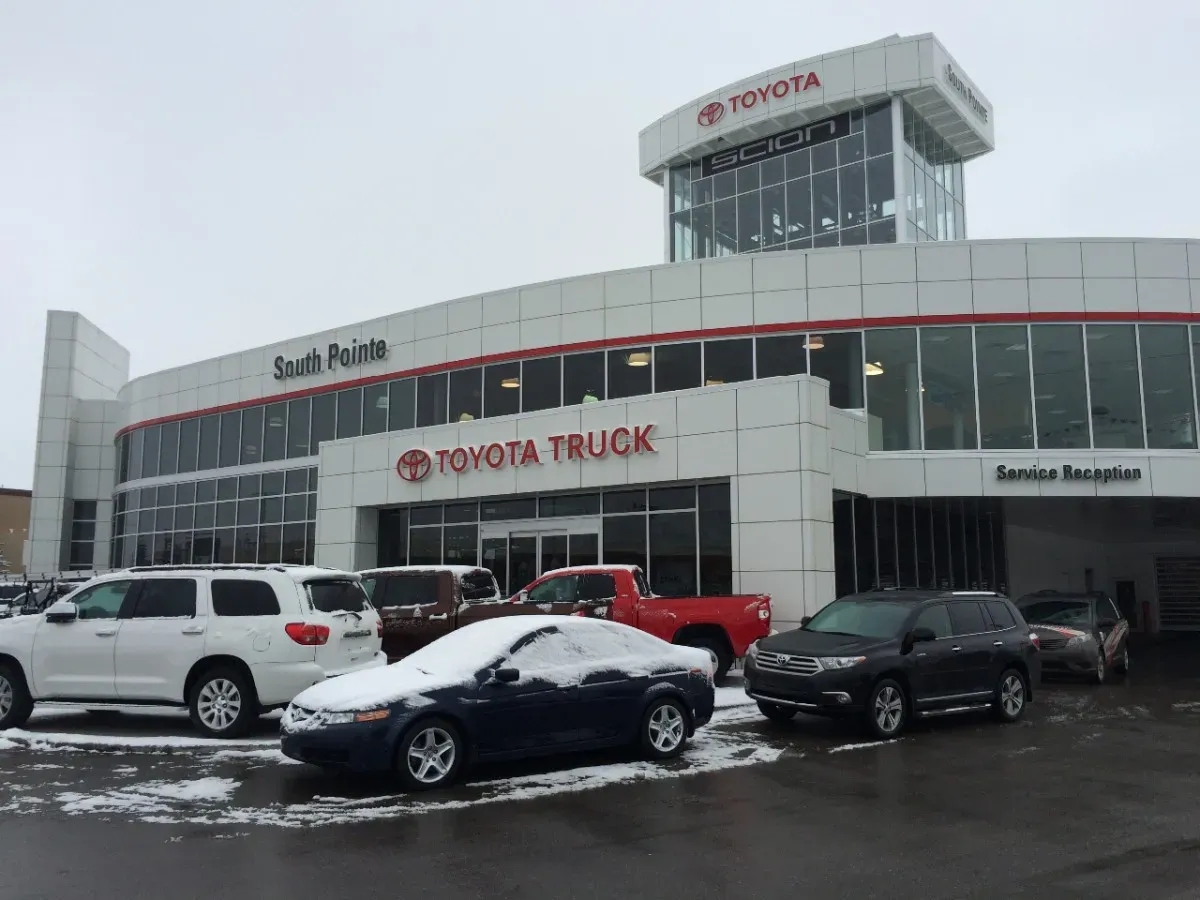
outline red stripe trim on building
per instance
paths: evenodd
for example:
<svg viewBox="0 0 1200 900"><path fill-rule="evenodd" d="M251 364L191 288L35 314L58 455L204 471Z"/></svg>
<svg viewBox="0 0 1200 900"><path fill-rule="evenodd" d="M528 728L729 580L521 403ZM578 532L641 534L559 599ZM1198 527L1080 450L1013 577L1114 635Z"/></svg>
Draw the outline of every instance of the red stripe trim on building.
<svg viewBox="0 0 1200 900"><path fill-rule="evenodd" d="M331 384L297 390L145 420L125 427L117 433L118 437L139 428L308 397L400 379L492 364L561 354L642 346L685 341L812 331L834 331L848 329L950 325L1048 323L1200 323L1200 313L1166 312L1036 312L1032 313L995 313L856 318L725 327L586 341L492 354L347 380Z"/></svg>

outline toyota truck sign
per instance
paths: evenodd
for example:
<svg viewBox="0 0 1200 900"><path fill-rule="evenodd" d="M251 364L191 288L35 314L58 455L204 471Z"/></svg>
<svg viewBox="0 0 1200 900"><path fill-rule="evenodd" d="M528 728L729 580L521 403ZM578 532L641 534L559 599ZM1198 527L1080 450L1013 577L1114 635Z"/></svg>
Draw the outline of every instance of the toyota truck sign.
<svg viewBox="0 0 1200 900"><path fill-rule="evenodd" d="M497 470L508 467L538 466L571 461L585 461L657 452L650 439L654 424L633 426L623 426L584 433L570 433L550 435L540 447L537 440L531 438L429 450L415 447L402 453L396 463L396 472L401 479L410 482L420 482L432 475L460 474L485 469Z"/></svg>

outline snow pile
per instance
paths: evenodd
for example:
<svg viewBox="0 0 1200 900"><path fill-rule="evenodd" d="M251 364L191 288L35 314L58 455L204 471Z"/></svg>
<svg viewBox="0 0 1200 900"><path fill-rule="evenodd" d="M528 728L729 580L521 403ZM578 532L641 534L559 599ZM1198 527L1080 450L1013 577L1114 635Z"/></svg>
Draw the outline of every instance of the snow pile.
<svg viewBox="0 0 1200 900"><path fill-rule="evenodd" d="M179 811L180 805L201 807L227 804L237 786L237 782L229 778L207 777L176 782L153 781L95 793L65 792L58 794L56 798L63 812L72 815L91 813L122 813L130 815L142 815Z"/></svg>

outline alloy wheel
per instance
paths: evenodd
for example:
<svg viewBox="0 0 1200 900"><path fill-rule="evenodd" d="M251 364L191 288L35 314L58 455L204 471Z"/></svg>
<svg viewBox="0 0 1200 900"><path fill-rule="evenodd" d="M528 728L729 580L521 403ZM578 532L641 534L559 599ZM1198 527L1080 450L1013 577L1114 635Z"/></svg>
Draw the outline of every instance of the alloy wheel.
<svg viewBox="0 0 1200 900"><path fill-rule="evenodd" d="M875 719L881 733L891 734L898 730L904 711L903 699L898 690L889 684L877 693L874 707Z"/></svg>
<svg viewBox="0 0 1200 900"><path fill-rule="evenodd" d="M1009 674L1001 685L1001 705L1006 715L1015 719L1022 709L1025 701L1025 691L1022 679L1017 674Z"/></svg>
<svg viewBox="0 0 1200 900"><path fill-rule="evenodd" d="M0 719L6 717L12 709L14 701L14 693L12 685L7 677L0 675Z"/></svg>
<svg viewBox="0 0 1200 900"><path fill-rule="evenodd" d="M410 745L407 754L407 768L412 777L422 784L434 784L445 778L453 768L456 757L455 743L453 737L443 728L432 726L419 732Z"/></svg>
<svg viewBox="0 0 1200 900"><path fill-rule="evenodd" d="M205 684L199 694L197 705L198 714L204 725L213 731L218 732L228 729L238 718L241 711L243 700L239 689L233 681L223 678L216 678Z"/></svg>
<svg viewBox="0 0 1200 900"><path fill-rule="evenodd" d="M683 715L677 707L669 703L664 703L652 712L649 722L649 734L652 745L660 752L666 753L675 750L684 739L685 729L685 724Z"/></svg>

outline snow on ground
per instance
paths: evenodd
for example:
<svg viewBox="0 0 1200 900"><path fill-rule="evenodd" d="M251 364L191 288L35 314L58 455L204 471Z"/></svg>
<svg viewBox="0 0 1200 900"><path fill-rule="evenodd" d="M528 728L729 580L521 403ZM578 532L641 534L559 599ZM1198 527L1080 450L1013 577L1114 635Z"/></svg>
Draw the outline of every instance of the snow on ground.
<svg viewBox="0 0 1200 900"><path fill-rule="evenodd" d="M755 705L755 701L746 695L744 689L740 686L727 686L725 687L717 687L715 691L715 709L724 709L737 706Z"/></svg>
<svg viewBox="0 0 1200 900"><path fill-rule="evenodd" d="M240 740L212 739L190 736L101 735L78 733L66 733L31 731L23 729L8 729L0 740L7 742L0 745L0 749L16 749L50 751L62 751L76 749L93 750L138 750L143 751L189 749L223 749L233 747L278 747L278 738L267 738Z"/></svg>
<svg viewBox="0 0 1200 900"><path fill-rule="evenodd" d="M61 792L55 798L62 812L72 815L87 813L122 813L135 816L169 813L182 806L221 804L229 800L238 783L230 778L207 777L198 779L175 781L150 781L122 788L91 793Z"/></svg>
<svg viewBox="0 0 1200 900"><path fill-rule="evenodd" d="M890 740L885 740L846 744L833 747L828 750L829 754L847 751L874 748L890 744L897 743L900 739L894 739Z"/></svg>

